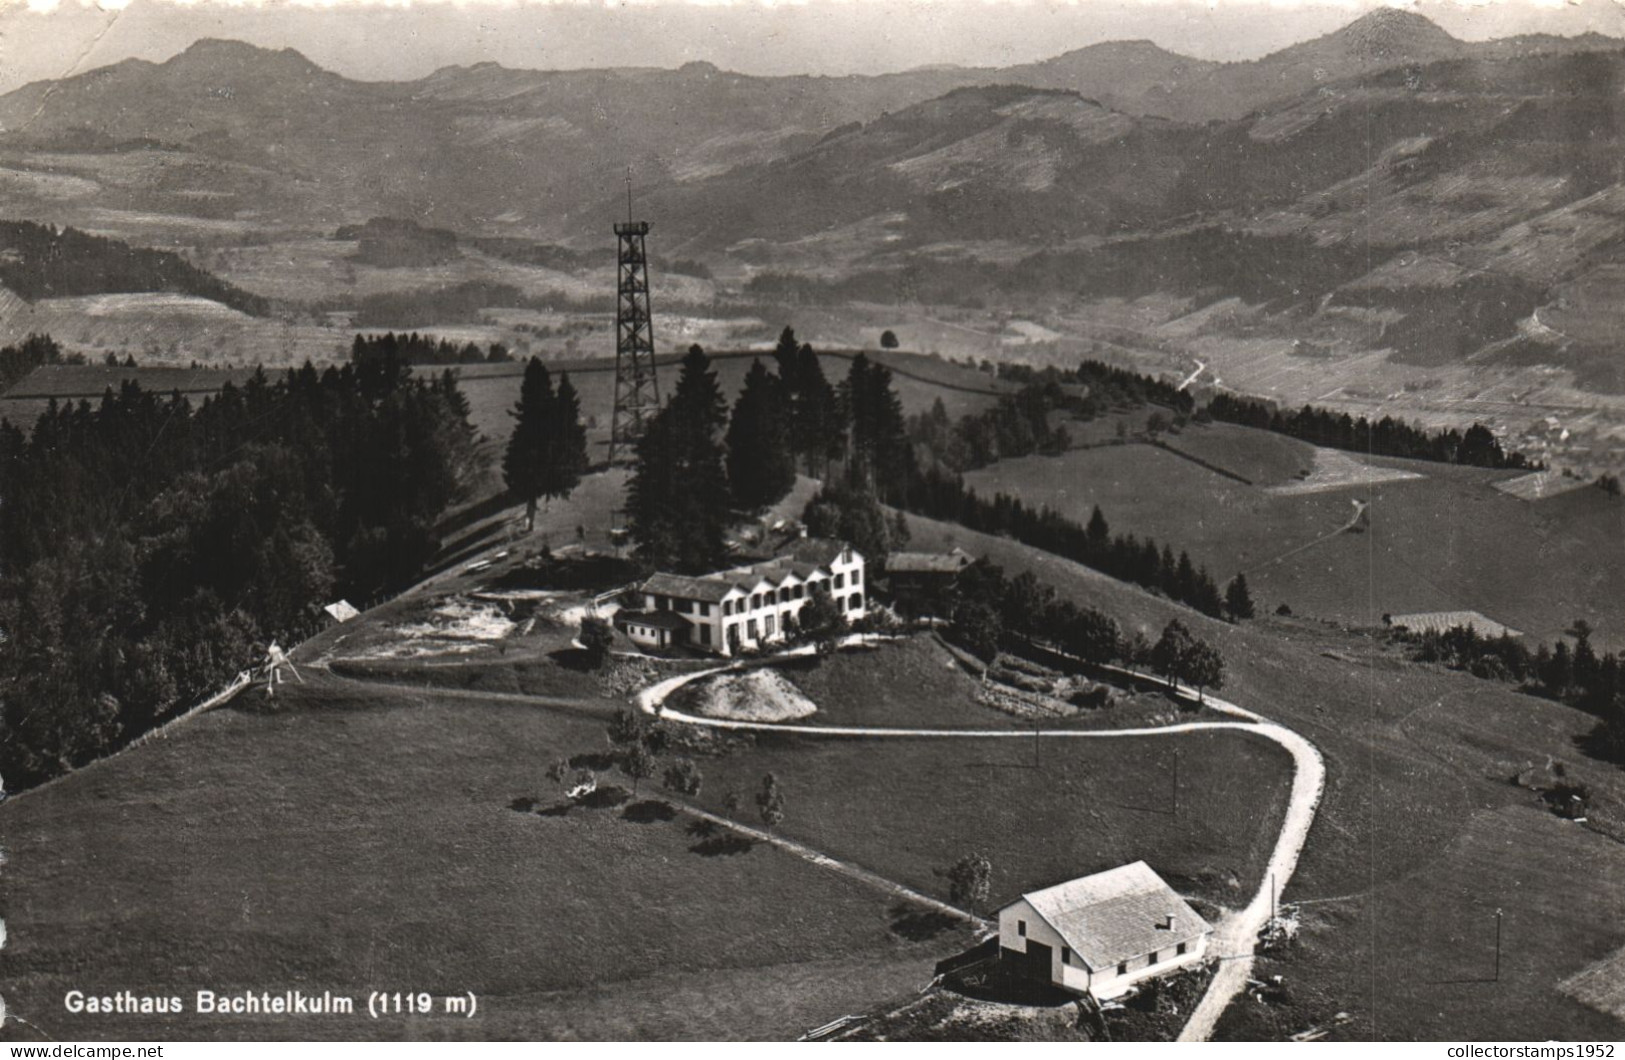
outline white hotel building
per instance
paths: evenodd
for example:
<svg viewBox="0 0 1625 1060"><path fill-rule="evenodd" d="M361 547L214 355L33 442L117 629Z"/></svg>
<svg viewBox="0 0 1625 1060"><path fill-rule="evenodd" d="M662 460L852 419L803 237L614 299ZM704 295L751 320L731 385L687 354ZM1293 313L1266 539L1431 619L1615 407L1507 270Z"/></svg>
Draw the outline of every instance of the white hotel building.
<svg viewBox="0 0 1625 1060"><path fill-rule="evenodd" d="M774 559L698 577L656 573L633 590L642 606L617 612L614 622L633 642L645 647L660 648L685 645L727 656L783 639L785 619L798 614L816 587L828 592L839 610L853 621L865 613L867 591L864 557L842 541L812 538L793 541Z"/></svg>

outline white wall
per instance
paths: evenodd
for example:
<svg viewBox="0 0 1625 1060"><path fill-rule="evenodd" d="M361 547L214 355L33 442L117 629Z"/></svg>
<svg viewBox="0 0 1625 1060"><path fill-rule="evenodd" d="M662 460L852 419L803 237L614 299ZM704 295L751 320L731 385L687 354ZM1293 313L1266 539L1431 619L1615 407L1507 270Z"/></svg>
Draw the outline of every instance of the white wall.
<svg viewBox="0 0 1625 1060"><path fill-rule="evenodd" d="M1026 953L1026 939L1050 946L1052 951L1051 981L1072 990L1093 993L1099 1000L1117 996L1143 980L1175 971L1200 962L1205 954L1209 937L1207 933L1184 939L1169 937L1165 950L1159 948L1157 964L1148 964L1148 953L1128 959L1128 973L1118 976L1116 965L1092 971L1086 968L1081 958L1074 954L1070 965L1062 965L1062 950L1068 945L1023 898L1001 910L999 916L1000 947ZM1026 920L1026 938L1019 935L1018 920ZM1182 941L1187 944L1187 953L1177 955L1177 946Z"/></svg>

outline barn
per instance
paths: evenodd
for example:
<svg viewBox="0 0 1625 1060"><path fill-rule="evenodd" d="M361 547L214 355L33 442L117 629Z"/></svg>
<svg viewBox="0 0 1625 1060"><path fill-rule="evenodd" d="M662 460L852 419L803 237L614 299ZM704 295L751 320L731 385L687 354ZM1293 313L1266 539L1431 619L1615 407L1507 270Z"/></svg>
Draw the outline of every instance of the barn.
<svg viewBox="0 0 1625 1060"><path fill-rule="evenodd" d="M1196 964L1204 958L1212 927L1142 860L1027 894L999 910L999 957L1027 977L1104 1000L1121 994L1137 983Z"/></svg>

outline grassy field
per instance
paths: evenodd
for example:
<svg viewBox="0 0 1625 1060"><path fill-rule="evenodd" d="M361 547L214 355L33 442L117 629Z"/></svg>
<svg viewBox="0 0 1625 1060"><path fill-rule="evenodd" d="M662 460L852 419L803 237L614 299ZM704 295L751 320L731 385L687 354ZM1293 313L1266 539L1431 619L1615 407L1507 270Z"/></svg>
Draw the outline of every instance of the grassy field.
<svg viewBox="0 0 1625 1060"><path fill-rule="evenodd" d="M717 856L698 851L680 821L629 819L619 808L575 809L559 817L515 810L516 800L557 801L541 769L561 752L605 749L601 722L503 703L479 704L313 676L311 685L289 687L269 713L255 697L5 807L8 1007L58 1038L320 1037L441 1038L785 1038L858 1006L925 983L934 959L960 945L948 936L912 943L891 929L897 915L883 896L769 847ZM364 996L372 989L478 994L480 1018L344 1019L72 1017L61 1006L66 989L108 992L125 987L161 992L303 989Z"/></svg>
<svg viewBox="0 0 1625 1060"><path fill-rule="evenodd" d="M1597 626L1599 643L1625 647L1625 502L1590 488L1530 503L1494 488L1494 484L1519 473L1378 458L1372 463L1419 473L1419 478L1288 496L1266 492L1303 449L1293 440L1234 427L1191 427L1168 441L1215 464L1258 476L1250 486L1162 450L1143 445L1110 446L1006 462L965 476L979 492L1003 490L1085 522L1098 503L1116 532L1133 532L1186 550L1223 582L1245 570L1257 605L1270 610L1285 602L1293 611L1355 625L1379 625L1384 613L1475 609L1538 640L1552 640L1578 616ZM1355 499L1371 503L1369 530L1331 535L1350 521Z"/></svg>
<svg viewBox="0 0 1625 1060"><path fill-rule="evenodd" d="M1509 782L1516 772L1555 757L1592 790L1591 826L1625 837L1625 772L1585 757L1576 744L1595 724L1581 712L1450 671L1410 663L1380 638L1305 619L1267 619L1237 627L1220 623L1013 542L911 518L916 546L953 543L1017 570L1030 569L1075 599L1103 609L1128 626L1154 632L1175 615L1220 648L1228 664L1224 695L1287 724L1315 742L1327 761L1327 789L1286 901L1305 901L1313 912L1310 941L1273 971L1286 975L1295 1001L1250 1014L1238 1006L1220 1023L1220 1036L1247 1037L1270 1029L1293 1033L1347 1011L1355 1018L1332 1032L1333 1038L1441 1038L1620 1037L1625 1026L1572 999L1559 984L1625 944L1625 921L1610 917L1611 897L1596 905L1599 892L1625 880L1625 847L1546 812L1533 794ZM1490 938L1473 904L1504 908L1509 939L1515 911L1526 933L1523 971L1495 988L1421 984L1479 971L1464 949L1467 937ZM1557 916L1556 894L1576 913ZM1453 930L1462 938L1442 946L1441 937Z"/></svg>

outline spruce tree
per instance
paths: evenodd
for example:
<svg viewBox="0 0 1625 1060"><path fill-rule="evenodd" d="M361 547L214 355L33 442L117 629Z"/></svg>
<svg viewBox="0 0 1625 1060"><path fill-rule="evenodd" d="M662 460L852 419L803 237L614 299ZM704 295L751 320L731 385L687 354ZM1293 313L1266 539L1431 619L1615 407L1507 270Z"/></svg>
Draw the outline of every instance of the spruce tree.
<svg viewBox="0 0 1625 1060"><path fill-rule="evenodd" d="M556 414L556 397L549 373L539 360L532 356L526 366L519 399L510 413L516 422L503 459L504 481L511 495L526 502L526 532L534 531L537 502L544 492L550 425Z"/></svg>
<svg viewBox="0 0 1625 1060"><path fill-rule="evenodd" d="M1237 621L1254 618L1255 609L1244 574L1238 573L1227 588L1225 598L1225 608L1231 619Z"/></svg>
<svg viewBox="0 0 1625 1060"><path fill-rule="evenodd" d="M691 572L713 571L723 558L730 497L719 436L726 417L726 405L704 349L695 344L684 359L672 400L649 424L636 449L636 460L628 487L629 528L641 559L651 566Z"/></svg>
<svg viewBox="0 0 1625 1060"><path fill-rule="evenodd" d="M756 511L776 502L788 494L795 481L795 458L790 446L789 406L780 379L768 372L759 360L754 360L746 376L742 390L735 404L727 434L727 465L729 484L735 503L743 510Z"/></svg>
<svg viewBox="0 0 1625 1060"><path fill-rule="evenodd" d="M585 427L581 421L579 396L566 374L561 374L547 431L548 441L544 451L541 478L541 495L548 498L566 497L576 486L589 465Z"/></svg>

